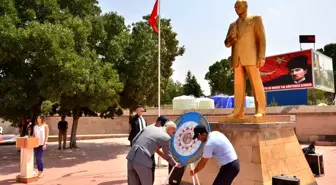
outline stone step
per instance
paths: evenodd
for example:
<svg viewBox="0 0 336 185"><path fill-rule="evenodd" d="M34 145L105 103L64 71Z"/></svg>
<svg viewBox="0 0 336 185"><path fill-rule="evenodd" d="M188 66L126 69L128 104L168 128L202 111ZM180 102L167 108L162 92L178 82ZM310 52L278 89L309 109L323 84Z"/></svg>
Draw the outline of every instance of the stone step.
<svg viewBox="0 0 336 185"><path fill-rule="evenodd" d="M265 119L273 119L278 122L296 122L296 115L267 115L266 114ZM215 115L217 116L206 116L206 120L207 119L209 123L216 123L220 122L221 119L225 118L225 116L221 116L217 115L219 116ZM253 115L245 115L244 119L245 118L253 118Z"/></svg>

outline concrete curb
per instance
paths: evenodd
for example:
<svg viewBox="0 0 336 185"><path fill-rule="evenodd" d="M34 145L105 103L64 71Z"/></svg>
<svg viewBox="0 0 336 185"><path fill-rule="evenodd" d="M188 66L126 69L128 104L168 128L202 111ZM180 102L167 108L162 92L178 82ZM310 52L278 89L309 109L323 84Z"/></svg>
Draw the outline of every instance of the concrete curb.
<svg viewBox="0 0 336 185"><path fill-rule="evenodd" d="M101 134L99 135L77 135L76 138L78 140L89 140L100 139L117 138L127 138L129 134ZM16 142L16 137L18 137L18 135L1 135L3 136L7 136L0 139L0 145L9 144L15 144ZM48 142L58 142L58 135L49 135ZM67 141L71 140L70 139L70 135L67 135ZM3 139L4 138L6 139Z"/></svg>
<svg viewBox="0 0 336 185"><path fill-rule="evenodd" d="M98 135L77 135L76 138L78 140L91 140L98 139L115 138L123 138L128 137L129 134L102 134ZM50 137L49 135L48 142L57 142L58 140L58 135L51 135ZM70 135L67 135L67 141L71 140L70 139Z"/></svg>
<svg viewBox="0 0 336 185"><path fill-rule="evenodd" d="M316 141L313 143L317 146L336 146L336 142L328 141Z"/></svg>

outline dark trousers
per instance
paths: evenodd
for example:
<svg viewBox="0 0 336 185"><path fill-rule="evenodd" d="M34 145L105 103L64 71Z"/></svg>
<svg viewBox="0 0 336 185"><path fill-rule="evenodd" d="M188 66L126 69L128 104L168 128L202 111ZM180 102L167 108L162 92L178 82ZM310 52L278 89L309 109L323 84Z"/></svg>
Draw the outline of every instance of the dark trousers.
<svg viewBox="0 0 336 185"><path fill-rule="evenodd" d="M43 160L44 150L42 149L42 145L38 146L40 147L34 148L34 151L36 159L36 164L39 172L42 172L44 167Z"/></svg>
<svg viewBox="0 0 336 185"><path fill-rule="evenodd" d="M153 154L151 158L153 162L152 171L153 176L152 174L152 181L154 185L155 177L155 166L156 168L155 159L155 154Z"/></svg>
<svg viewBox="0 0 336 185"><path fill-rule="evenodd" d="M171 175L169 179L169 185L179 185L182 179L183 175L185 171L186 166L185 166L181 168L174 168L174 170ZM171 171L173 167L173 166L169 164L168 173L169 175Z"/></svg>
<svg viewBox="0 0 336 185"><path fill-rule="evenodd" d="M240 167L239 160L236 160L234 161L222 166L216 178L213 183L213 185L231 185L231 184L236 176L237 176L240 170Z"/></svg>

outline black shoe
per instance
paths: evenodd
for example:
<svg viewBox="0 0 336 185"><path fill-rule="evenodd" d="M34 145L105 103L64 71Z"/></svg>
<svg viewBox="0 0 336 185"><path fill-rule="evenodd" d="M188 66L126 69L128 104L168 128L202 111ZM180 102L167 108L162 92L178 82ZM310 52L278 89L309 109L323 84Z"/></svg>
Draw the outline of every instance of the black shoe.
<svg viewBox="0 0 336 185"><path fill-rule="evenodd" d="M61 147L58 147L58 150L61 150Z"/></svg>

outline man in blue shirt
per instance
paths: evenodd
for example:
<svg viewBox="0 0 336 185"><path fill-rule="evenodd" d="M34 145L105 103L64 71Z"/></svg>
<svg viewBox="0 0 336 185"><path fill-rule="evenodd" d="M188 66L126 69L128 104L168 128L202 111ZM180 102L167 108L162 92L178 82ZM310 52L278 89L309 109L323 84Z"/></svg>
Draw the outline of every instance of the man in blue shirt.
<svg viewBox="0 0 336 185"><path fill-rule="evenodd" d="M201 125L197 125L194 129L194 134L193 139L197 139L201 141L205 144L202 157L200 161L194 170L190 170L190 175L192 176L196 174L203 169L209 159L210 158L214 157L220 167L220 170L216 178L213 183L213 185L231 185L234 179L238 174L240 170L240 166L238 158L235 150L233 146L226 136L220 132L216 131L208 132L205 126Z"/></svg>

